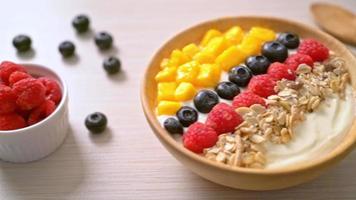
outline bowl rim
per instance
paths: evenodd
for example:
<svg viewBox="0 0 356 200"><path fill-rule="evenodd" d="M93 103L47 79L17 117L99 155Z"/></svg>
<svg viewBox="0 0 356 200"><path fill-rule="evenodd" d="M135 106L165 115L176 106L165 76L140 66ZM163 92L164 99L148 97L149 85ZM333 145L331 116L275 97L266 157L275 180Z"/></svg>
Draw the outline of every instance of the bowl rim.
<svg viewBox="0 0 356 200"><path fill-rule="evenodd" d="M147 120L153 130L154 134L161 140L162 140L175 150L187 157L201 164L204 164L214 168L231 172L241 173L255 175L262 175L269 176L269 175L297 173L297 172L306 171L320 166L331 161L335 158L340 156L345 152L350 151L356 147L356 132L349 136L350 132L355 125L355 115L352 124L349 128L348 132L343 140L329 153L310 162L285 167L268 169L256 169L250 168L234 167L209 160L202 156L194 153L185 148L180 144L169 134L162 127L156 117L154 111L150 110L147 96L145 94L145 85L148 78L148 72L157 54L163 50L167 44L171 43L175 38L185 34L195 28L226 20L249 20L247 19L262 20L275 21L299 27L303 29L307 29L330 40L343 48L345 53L351 55L352 62L356 64L356 59L348 49L341 42L330 35L318 29L296 21L275 17L255 15L243 15L239 16L231 16L218 18L202 22L188 27L174 35L164 42L153 54L150 58L150 61L146 68L141 82L140 95L141 105ZM346 140L346 137L352 137L352 140Z"/></svg>
<svg viewBox="0 0 356 200"><path fill-rule="evenodd" d="M45 124L49 120L55 116L64 107L68 96L68 92L67 85L63 79L58 74L58 73L51 69L42 65L37 64L33 64L25 63L24 64L20 64L26 68L26 67L30 67L39 69L43 71L47 71L53 75L58 82L60 82L61 86L62 97L60 102L57 106L55 110L48 116L39 122L35 124L18 129L12 130L0 130L0 137L5 135L7 136L10 134L19 134L24 133L30 130L30 129L34 129Z"/></svg>

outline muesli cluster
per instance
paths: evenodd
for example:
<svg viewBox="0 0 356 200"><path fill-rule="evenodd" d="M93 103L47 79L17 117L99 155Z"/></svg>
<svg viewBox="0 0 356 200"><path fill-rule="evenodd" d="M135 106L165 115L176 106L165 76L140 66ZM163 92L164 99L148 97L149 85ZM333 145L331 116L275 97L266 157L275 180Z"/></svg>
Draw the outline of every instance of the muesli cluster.
<svg viewBox="0 0 356 200"><path fill-rule="evenodd" d="M236 112L240 114L244 120L237 128L233 134L221 134L215 146L204 150L204 156L211 160L234 166L253 168L263 168L266 162L265 151L263 143L268 141L273 143L280 144L287 143L295 137L293 130L294 126L305 119L305 114L312 112L318 107L320 103L331 95L336 93L343 99L346 85L349 81L349 75L345 67L345 63L340 57L332 56L324 63L315 63L313 67L303 64L299 65L296 71L297 77L294 81L284 79L280 80L274 88L277 94L269 96L266 101L267 108L259 104L255 104L250 107L241 107L236 109Z"/></svg>

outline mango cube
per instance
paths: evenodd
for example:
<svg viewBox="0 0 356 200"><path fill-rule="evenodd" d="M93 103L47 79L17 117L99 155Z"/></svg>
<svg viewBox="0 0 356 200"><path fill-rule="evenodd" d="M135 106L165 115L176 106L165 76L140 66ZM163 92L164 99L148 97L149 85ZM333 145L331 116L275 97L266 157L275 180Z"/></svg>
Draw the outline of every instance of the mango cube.
<svg viewBox="0 0 356 200"><path fill-rule="evenodd" d="M200 63L213 63L215 59L215 57L211 52L205 51L202 51L198 52L198 53L194 55L193 60L198 61Z"/></svg>
<svg viewBox="0 0 356 200"><path fill-rule="evenodd" d="M176 89L174 95L176 100L181 101L186 101L191 99L195 96L196 92L196 90L193 84L191 83L185 82L181 82L177 88Z"/></svg>
<svg viewBox="0 0 356 200"><path fill-rule="evenodd" d="M163 69L160 72L159 71L155 77L155 80L158 82L168 82L175 81L176 77L176 73L177 69L176 67L167 67Z"/></svg>
<svg viewBox="0 0 356 200"><path fill-rule="evenodd" d="M200 44L202 46L204 46L208 44L210 40L214 38L222 35L223 34L219 31L215 29L211 29L207 31L204 36Z"/></svg>
<svg viewBox="0 0 356 200"><path fill-rule="evenodd" d="M174 101L160 101L157 107L157 111L158 115L175 115L178 110L179 110L182 105L182 103Z"/></svg>
<svg viewBox="0 0 356 200"><path fill-rule="evenodd" d="M255 55L260 53L262 42L261 40L255 37L250 35L246 35L243 39L241 43L241 44L238 45L238 48L244 52L247 56Z"/></svg>
<svg viewBox="0 0 356 200"><path fill-rule="evenodd" d="M244 35L244 32L241 27L237 26L235 26L231 28L224 33L224 36L228 42L230 46L239 44L242 40Z"/></svg>
<svg viewBox="0 0 356 200"><path fill-rule="evenodd" d="M192 43L191 43L187 45L182 49L182 52L191 59L195 56L194 55L200 51L200 49L196 44Z"/></svg>
<svg viewBox="0 0 356 200"><path fill-rule="evenodd" d="M226 71L230 70L232 67L237 65L241 63L245 60L247 56L246 53L241 50L235 46L231 46L216 58L215 63L220 66L220 68Z"/></svg>
<svg viewBox="0 0 356 200"><path fill-rule="evenodd" d="M158 83L158 98L157 96L158 101L165 100L175 100L175 91L177 87L177 83L175 82L160 82L162 83Z"/></svg>
<svg viewBox="0 0 356 200"><path fill-rule="evenodd" d="M215 57L216 57L227 48L229 47L229 45L227 41L224 37L218 37L214 38L208 43L203 51L209 52Z"/></svg>
<svg viewBox="0 0 356 200"><path fill-rule="evenodd" d="M170 61L169 61L170 66L178 66L183 64L189 61L191 59L181 51L176 49L177 50L173 50L170 56Z"/></svg>
<svg viewBox="0 0 356 200"><path fill-rule="evenodd" d="M276 34L273 30L265 28L259 27L252 27L249 32L250 35L259 39L263 42L270 41L274 40L276 38Z"/></svg>
<svg viewBox="0 0 356 200"><path fill-rule="evenodd" d="M199 66L200 64L196 61L193 61L186 63L178 67L177 72L176 80L178 83L183 82L188 82L193 83L195 80L199 72Z"/></svg>
<svg viewBox="0 0 356 200"><path fill-rule="evenodd" d="M213 87L219 82L221 73L221 70L219 66L215 64L203 64L200 66L200 70L199 74L196 79L196 83L198 86L205 87Z"/></svg>
<svg viewBox="0 0 356 200"><path fill-rule="evenodd" d="M166 58L162 60L160 64L160 68L163 69L170 66L170 64L169 59Z"/></svg>

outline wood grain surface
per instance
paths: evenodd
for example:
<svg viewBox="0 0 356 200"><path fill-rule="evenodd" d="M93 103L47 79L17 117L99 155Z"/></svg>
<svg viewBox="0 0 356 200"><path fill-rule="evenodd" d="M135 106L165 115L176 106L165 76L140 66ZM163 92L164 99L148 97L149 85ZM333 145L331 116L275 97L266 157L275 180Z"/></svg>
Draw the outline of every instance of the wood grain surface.
<svg viewBox="0 0 356 200"><path fill-rule="evenodd" d="M313 25L309 10L310 1L288 1L280 0L260 1L255 0L243 1L219 0L221 1L191 0L170 1L164 0L153 0L149 1L137 0L124 1L74 0L13 1L1 0L0 22L1 26L0 39L0 60L11 60L24 63L38 63L52 68L65 78L69 87L71 132L65 142L58 151L43 160L27 164L11 164L0 161L0 200L17 199L138 199L293 199L356 199L356 150L339 165L328 173L314 181L297 187L278 191L264 192L255 192L236 190L220 186L202 179L189 171L171 156L153 135L142 113L139 98L139 88L144 69L156 49L167 39L178 31L205 20L225 16L256 14L283 17ZM103 135L91 136L84 126L85 115L95 111L105 112L109 119L109 128ZM93 41L93 32L104 30L113 34L116 47L107 53L98 51ZM32 37L34 52L26 55L18 55L10 42L17 33L26 33ZM83 36L78 36L71 26L71 19L78 13L86 13L92 18L92 32ZM110 55L118 55L122 60L124 72L115 76L107 76L101 67L103 59ZM59 42L67 39L73 41L77 48L77 57L69 60L63 60L57 50ZM356 12L356 1L336 1Z"/></svg>

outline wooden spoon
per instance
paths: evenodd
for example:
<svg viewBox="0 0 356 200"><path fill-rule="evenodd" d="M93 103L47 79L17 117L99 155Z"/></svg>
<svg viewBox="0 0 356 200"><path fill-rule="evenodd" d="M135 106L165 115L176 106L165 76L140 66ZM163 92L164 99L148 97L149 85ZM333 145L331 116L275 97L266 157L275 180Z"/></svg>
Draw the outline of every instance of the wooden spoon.
<svg viewBox="0 0 356 200"><path fill-rule="evenodd" d="M333 35L342 41L349 44L356 45L356 15L350 11L343 8L339 6L331 4L318 2L313 4L310 9L315 20L321 28Z"/></svg>

